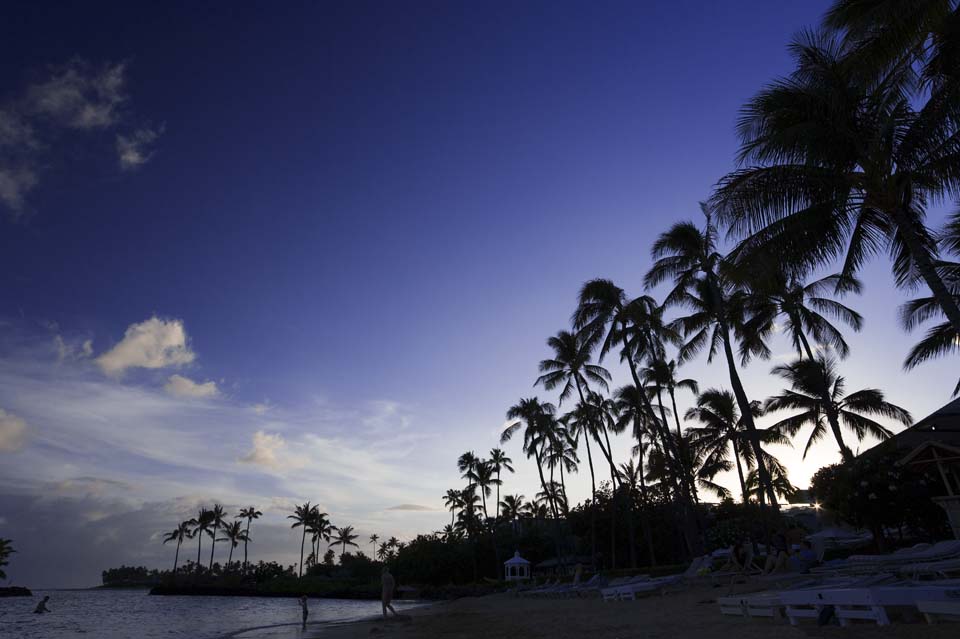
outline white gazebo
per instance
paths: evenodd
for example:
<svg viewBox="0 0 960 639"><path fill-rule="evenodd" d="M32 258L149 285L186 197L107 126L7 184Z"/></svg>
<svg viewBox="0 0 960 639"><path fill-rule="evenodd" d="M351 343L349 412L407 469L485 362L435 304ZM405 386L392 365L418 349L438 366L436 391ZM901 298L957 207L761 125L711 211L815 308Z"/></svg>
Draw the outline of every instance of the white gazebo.
<svg viewBox="0 0 960 639"><path fill-rule="evenodd" d="M505 581L520 581L530 579L530 562L520 556L517 550L513 557L504 562L504 577Z"/></svg>

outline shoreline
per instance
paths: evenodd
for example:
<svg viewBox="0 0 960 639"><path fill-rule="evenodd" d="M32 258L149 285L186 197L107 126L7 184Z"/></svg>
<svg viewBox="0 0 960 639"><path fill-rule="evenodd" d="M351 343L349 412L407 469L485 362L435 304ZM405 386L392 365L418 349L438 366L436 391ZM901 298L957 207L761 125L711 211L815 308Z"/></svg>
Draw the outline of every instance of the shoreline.
<svg viewBox="0 0 960 639"><path fill-rule="evenodd" d="M394 639L470 638L485 639L514 639L518 637L537 639L582 639L593 636L614 639L675 639L680 636L700 639L767 639L774 633L790 637L811 637L915 639L918 633L927 639L943 639L956 636L957 625L951 624L927 625L922 618L916 623L895 622L888 626L863 625L818 627L814 622L794 627L784 620L752 619L720 614L716 599L726 595L726 587L697 586L675 593L653 596L633 601L605 602L599 599L535 599L519 598L507 593L442 602L403 612L403 619L385 621L380 619L352 622L314 630L305 635L309 639L361 639L374 635ZM735 594L742 594L758 588L746 585Z"/></svg>

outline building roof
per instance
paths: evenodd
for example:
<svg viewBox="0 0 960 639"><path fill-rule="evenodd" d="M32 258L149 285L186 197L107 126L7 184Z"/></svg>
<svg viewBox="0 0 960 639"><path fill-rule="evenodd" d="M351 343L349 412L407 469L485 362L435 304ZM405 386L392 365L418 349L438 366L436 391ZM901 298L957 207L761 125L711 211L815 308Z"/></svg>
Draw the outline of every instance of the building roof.
<svg viewBox="0 0 960 639"><path fill-rule="evenodd" d="M960 397L950 402L931 414L887 440L864 452L863 455L871 456L899 450L906 452L911 451L930 441L934 441L941 444L960 448Z"/></svg>
<svg viewBox="0 0 960 639"><path fill-rule="evenodd" d="M527 565L532 563L520 556L518 551L516 551L513 557L504 562L505 565Z"/></svg>

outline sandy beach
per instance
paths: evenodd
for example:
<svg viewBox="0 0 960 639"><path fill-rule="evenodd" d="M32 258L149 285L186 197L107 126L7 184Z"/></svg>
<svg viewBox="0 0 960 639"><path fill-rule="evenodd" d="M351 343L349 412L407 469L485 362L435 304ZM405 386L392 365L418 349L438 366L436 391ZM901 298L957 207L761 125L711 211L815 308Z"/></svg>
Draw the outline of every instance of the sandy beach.
<svg viewBox="0 0 960 639"><path fill-rule="evenodd" d="M387 622L369 622L329 628L313 636L317 639L353 639L377 636L398 639L460 638L509 639L516 637L552 639L598 637L606 639L696 637L700 639L762 639L776 633L788 637L878 637L905 638L918 635L935 639L956 636L957 624L898 623L885 627L862 625L848 628L832 627L820 628L811 623L792 628L786 621L753 620L721 615L714 600L726 590L721 588L699 587L682 592L625 602L606 603L597 599L552 600L524 599L505 594L476 598L466 598L411 611L407 619Z"/></svg>

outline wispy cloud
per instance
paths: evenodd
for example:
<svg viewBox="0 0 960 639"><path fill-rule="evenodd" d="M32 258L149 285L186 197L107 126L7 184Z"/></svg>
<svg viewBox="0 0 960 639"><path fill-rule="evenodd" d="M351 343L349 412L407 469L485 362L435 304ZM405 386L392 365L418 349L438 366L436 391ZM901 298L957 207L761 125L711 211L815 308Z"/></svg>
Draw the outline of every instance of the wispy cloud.
<svg viewBox="0 0 960 639"><path fill-rule="evenodd" d="M153 155L152 146L163 132L164 128L162 125L156 129L148 127L138 129L127 135L118 134L116 138L116 149L120 168L125 171L136 170L149 161Z"/></svg>
<svg viewBox="0 0 960 639"><path fill-rule="evenodd" d="M0 408L0 452L14 452L23 447L26 437L27 424L25 420Z"/></svg>
<svg viewBox="0 0 960 639"><path fill-rule="evenodd" d="M66 64L49 67L41 79L28 85L0 104L0 204L6 207L16 220L27 209L27 197L39 184L41 175L65 134L73 133L89 134L122 128L128 112L126 87L127 65L123 63L108 63L97 65L81 59L76 59ZM147 162L152 154L151 148L163 131L162 126L158 128L143 127L116 135L116 147L121 169L130 170Z"/></svg>
<svg viewBox="0 0 960 639"><path fill-rule="evenodd" d="M174 319L166 320L154 317L142 322L133 324L128 327L122 340L109 350L98 357L96 361L104 373L113 376L121 376L130 368L156 369L189 364L195 359L195 353L190 349L184 323L180 320Z"/></svg>
<svg viewBox="0 0 960 639"><path fill-rule="evenodd" d="M391 511L414 511L418 512L431 511L437 510L435 508L414 504L400 504L385 509Z"/></svg>
<svg viewBox="0 0 960 639"><path fill-rule="evenodd" d="M219 396L219 389L213 380L199 383L179 374L175 374L170 376L164 388L169 394L180 397L201 398L212 398Z"/></svg>

